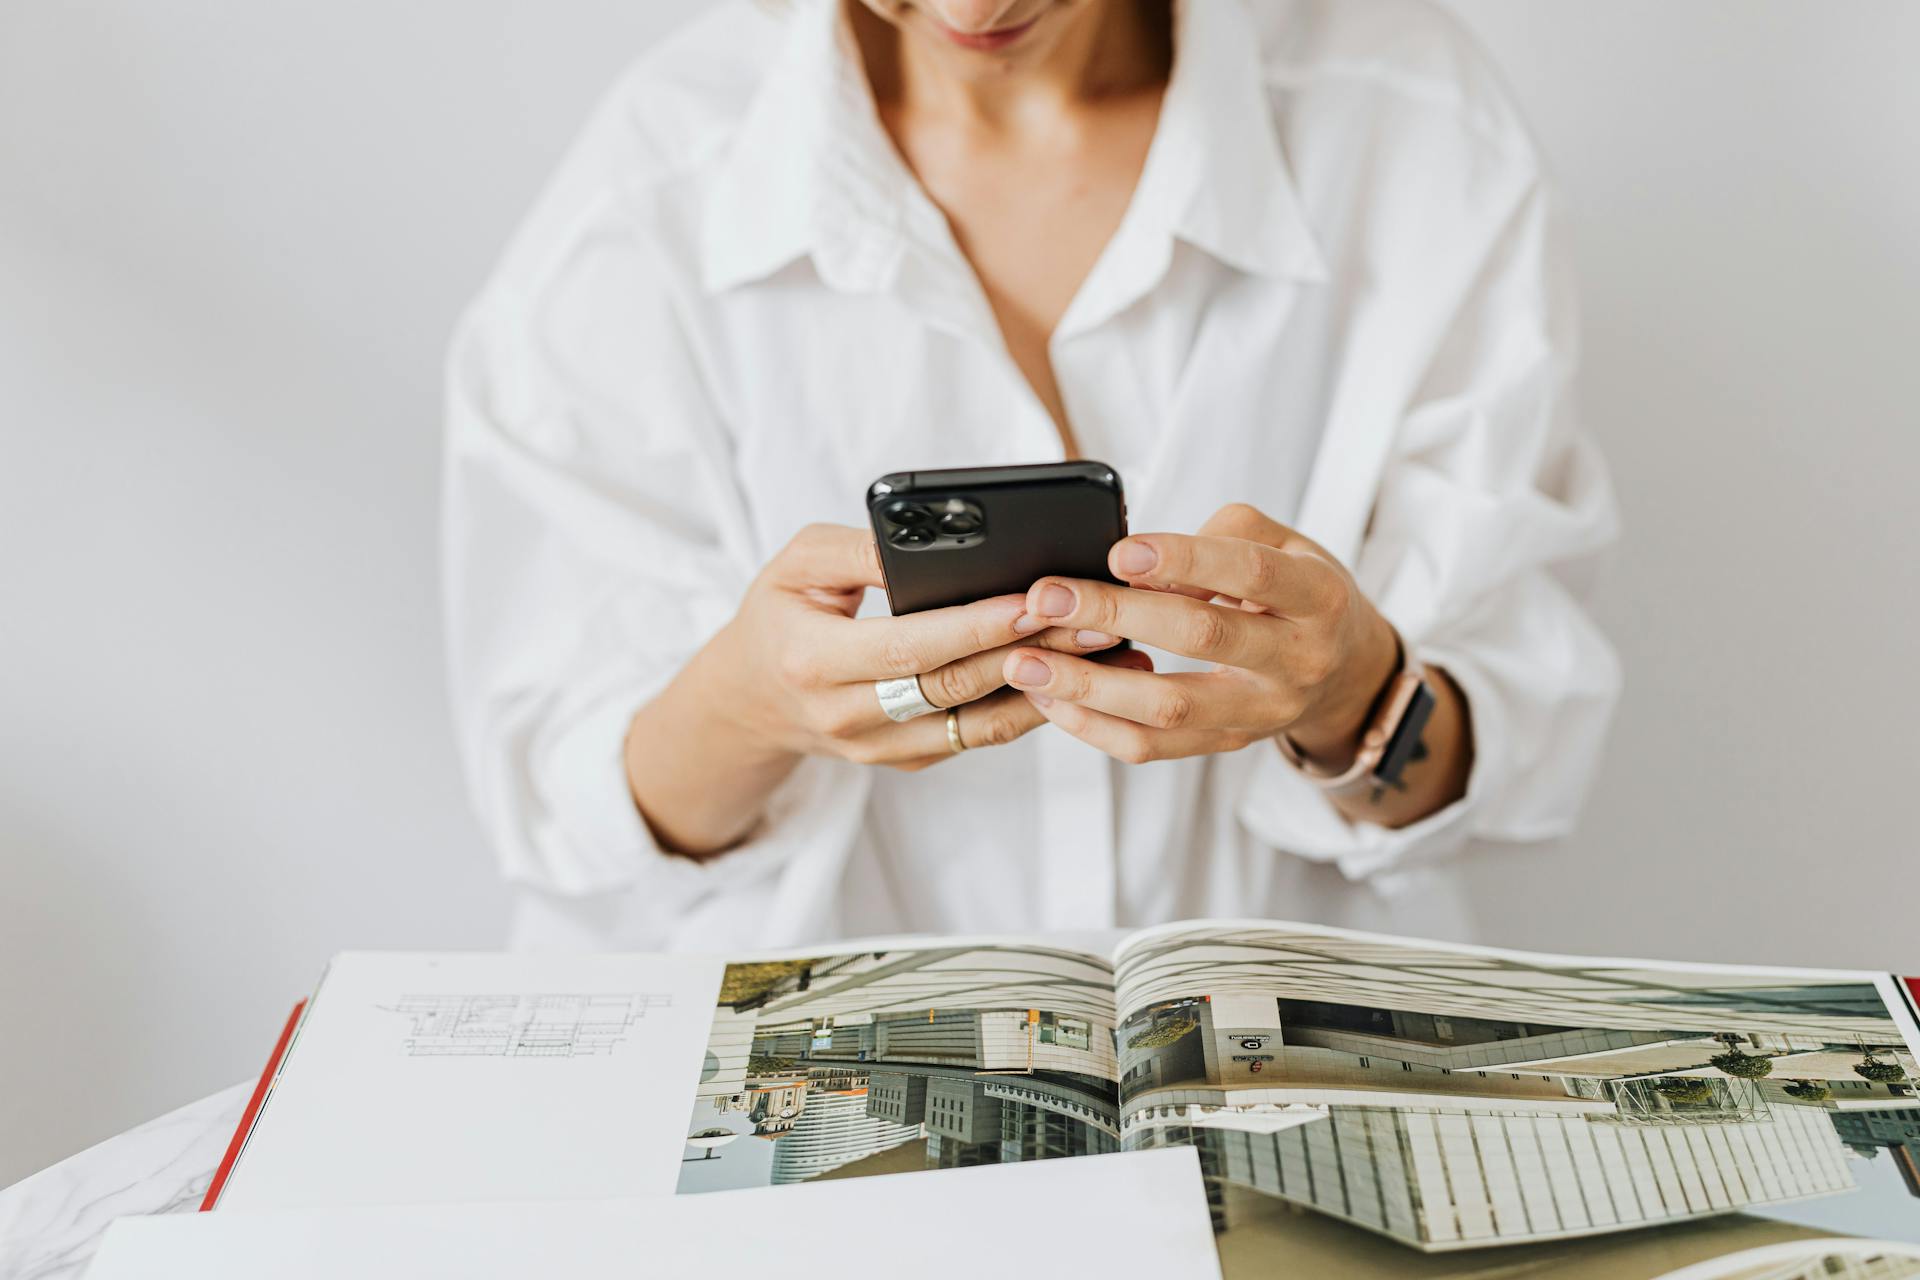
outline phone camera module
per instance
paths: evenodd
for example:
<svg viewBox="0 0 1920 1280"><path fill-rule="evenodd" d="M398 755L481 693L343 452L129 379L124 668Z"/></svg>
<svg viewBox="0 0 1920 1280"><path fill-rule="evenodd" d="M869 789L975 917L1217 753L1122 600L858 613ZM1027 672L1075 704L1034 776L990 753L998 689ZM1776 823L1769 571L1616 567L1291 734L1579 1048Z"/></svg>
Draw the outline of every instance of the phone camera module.
<svg viewBox="0 0 1920 1280"><path fill-rule="evenodd" d="M931 545L935 540L936 535L932 529L926 527L905 526L894 529L889 536L889 541L893 546L904 549L918 549Z"/></svg>
<svg viewBox="0 0 1920 1280"><path fill-rule="evenodd" d="M980 532L983 522L979 514L972 511L948 511L939 518L939 528L942 533L954 536L966 536Z"/></svg>
<svg viewBox="0 0 1920 1280"><path fill-rule="evenodd" d="M985 514L980 505L963 497L923 497L916 499L899 498L879 508L883 521L876 521L889 546L900 550L962 550L978 545L986 536Z"/></svg>

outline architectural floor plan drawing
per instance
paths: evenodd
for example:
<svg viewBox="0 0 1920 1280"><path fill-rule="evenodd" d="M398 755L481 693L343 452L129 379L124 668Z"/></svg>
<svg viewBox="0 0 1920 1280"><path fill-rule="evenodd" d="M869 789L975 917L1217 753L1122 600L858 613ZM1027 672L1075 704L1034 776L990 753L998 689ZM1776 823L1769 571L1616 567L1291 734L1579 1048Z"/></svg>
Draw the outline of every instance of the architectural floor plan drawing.
<svg viewBox="0 0 1920 1280"><path fill-rule="evenodd" d="M396 1004L380 1006L409 1020L402 1051L409 1057L479 1056L494 1057L569 1057L609 1054L626 1039L632 1025L650 1009L670 1006L672 996L661 993L591 994L543 993L537 994L423 994L402 996Z"/></svg>

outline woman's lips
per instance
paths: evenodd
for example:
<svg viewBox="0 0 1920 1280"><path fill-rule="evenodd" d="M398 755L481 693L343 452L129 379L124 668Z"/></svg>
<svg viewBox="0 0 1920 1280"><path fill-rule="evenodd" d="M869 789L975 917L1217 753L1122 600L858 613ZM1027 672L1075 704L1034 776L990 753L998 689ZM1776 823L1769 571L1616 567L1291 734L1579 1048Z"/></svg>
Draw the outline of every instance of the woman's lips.
<svg viewBox="0 0 1920 1280"><path fill-rule="evenodd" d="M996 51L1007 47L1022 38L1038 21L1037 17L1016 25L978 33L962 32L947 26L936 19L932 23L948 40L963 48L976 51Z"/></svg>

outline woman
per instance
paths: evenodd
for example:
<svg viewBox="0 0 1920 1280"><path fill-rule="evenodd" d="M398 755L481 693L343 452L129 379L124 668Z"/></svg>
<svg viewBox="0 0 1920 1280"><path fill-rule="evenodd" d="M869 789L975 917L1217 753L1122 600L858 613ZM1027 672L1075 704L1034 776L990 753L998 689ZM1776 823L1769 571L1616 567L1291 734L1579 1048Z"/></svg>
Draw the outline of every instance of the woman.
<svg viewBox="0 0 1920 1280"><path fill-rule="evenodd" d="M1539 158L1485 66L1445 20L1409 0L791 0L722 8L641 60L582 137L462 327L452 364L446 537L453 690L470 783L508 879L524 887L523 944L718 947L892 932L1099 929L1189 915L1258 915L1456 935L1467 927L1444 857L1470 838L1535 842L1568 830L1598 753L1619 678L1611 654L1561 579L1613 535L1612 501L1598 460L1566 415L1572 310ZM882 472L1069 458L1111 462L1127 482L1134 535L1111 553L1124 587L1048 579L1021 596L901 619L886 618L862 498ZM1386 786L1374 757L1411 696L1432 701L1413 761ZM907 693L955 714L891 720L876 683L918 677Z"/></svg>

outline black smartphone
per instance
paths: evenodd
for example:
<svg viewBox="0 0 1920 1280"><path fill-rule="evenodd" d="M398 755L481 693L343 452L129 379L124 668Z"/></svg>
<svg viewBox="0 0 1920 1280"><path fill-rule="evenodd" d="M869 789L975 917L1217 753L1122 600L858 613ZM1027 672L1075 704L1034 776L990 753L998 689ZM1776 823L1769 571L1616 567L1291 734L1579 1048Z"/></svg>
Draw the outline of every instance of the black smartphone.
<svg viewBox="0 0 1920 1280"><path fill-rule="evenodd" d="M1053 575L1116 582L1106 564L1111 545L1126 535L1126 509L1120 477L1112 467L1094 460L1026 465L905 472L881 476L868 490L868 505L892 613L899 615L1026 591L1038 578Z"/></svg>

